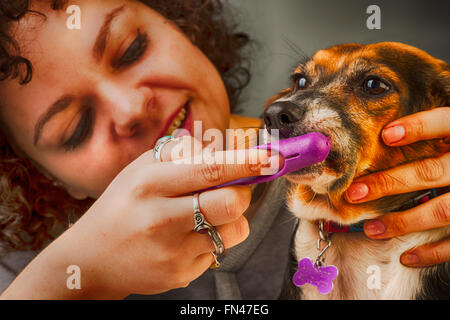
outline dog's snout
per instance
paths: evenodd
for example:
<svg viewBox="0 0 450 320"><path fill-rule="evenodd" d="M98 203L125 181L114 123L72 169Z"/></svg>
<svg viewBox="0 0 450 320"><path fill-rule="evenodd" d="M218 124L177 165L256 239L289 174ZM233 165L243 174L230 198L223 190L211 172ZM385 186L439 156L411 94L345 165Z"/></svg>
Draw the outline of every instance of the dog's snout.
<svg viewBox="0 0 450 320"><path fill-rule="evenodd" d="M283 101L281 102L276 102L267 107L264 112L264 120L266 125L266 129L270 132L274 129L280 130L280 134L287 137L291 135L289 134L294 130L294 126L301 120L303 119L305 113L305 109L298 105L294 103L287 101Z"/></svg>

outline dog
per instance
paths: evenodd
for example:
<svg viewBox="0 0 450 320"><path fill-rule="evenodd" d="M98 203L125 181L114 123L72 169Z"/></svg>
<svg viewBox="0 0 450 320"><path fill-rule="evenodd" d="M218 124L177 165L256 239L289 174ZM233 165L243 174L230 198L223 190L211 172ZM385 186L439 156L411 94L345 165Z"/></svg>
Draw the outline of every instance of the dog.
<svg viewBox="0 0 450 320"><path fill-rule="evenodd" d="M269 100L264 109L265 128L269 131L277 129L281 138L293 137L315 131L328 136L332 142L330 154L324 162L302 169L285 177L289 180L288 207L300 222L294 238L294 272L300 259L307 257L313 260L317 257L318 221L325 221L325 234L331 237L331 245L325 253L325 265L335 265L339 271L330 293L326 295L319 293L316 287L308 284L300 288L293 285L291 273L283 298L304 299L450 299L450 262L426 268L412 268L401 265L399 257L404 251L423 244L438 241L450 235L450 226L401 236L386 240L373 240L365 236L363 232L338 232L390 212L408 209L429 198L430 190L384 197L364 204L351 204L344 199L344 192L356 178L411 162L429 158L437 158L449 151L449 145L438 139L418 142L404 147L387 147L381 139L382 129L390 122L404 116L438 107L449 106L450 86L450 73L448 64L415 47L396 42L383 42L374 44L343 44L320 50L297 66L291 76L292 86ZM450 213L450 200L448 188L441 188L440 212L442 216ZM376 270L379 277L379 283L369 284L370 270Z"/></svg>

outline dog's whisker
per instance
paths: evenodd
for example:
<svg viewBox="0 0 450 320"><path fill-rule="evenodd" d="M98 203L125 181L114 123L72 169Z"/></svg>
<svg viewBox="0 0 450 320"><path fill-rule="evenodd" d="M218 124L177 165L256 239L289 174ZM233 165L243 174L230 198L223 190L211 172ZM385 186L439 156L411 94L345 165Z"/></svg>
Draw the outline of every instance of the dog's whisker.
<svg viewBox="0 0 450 320"><path fill-rule="evenodd" d="M312 203L315 198L317 194L315 191L314 194L312 198L306 206L309 207L311 203Z"/></svg>
<svg viewBox="0 0 450 320"><path fill-rule="evenodd" d="M290 217L278 225L282 226L288 223L292 223L291 222L298 219L296 216L292 215Z"/></svg>
<svg viewBox="0 0 450 320"><path fill-rule="evenodd" d="M281 57L285 56L283 57L288 57L294 60L298 58L298 56L294 55L296 56L287 53L277 52L273 53L277 56Z"/></svg>
<svg viewBox="0 0 450 320"><path fill-rule="evenodd" d="M287 37L284 35L282 35L281 38L288 47L296 54L296 58L300 57L304 60L309 57L308 56L300 47Z"/></svg>

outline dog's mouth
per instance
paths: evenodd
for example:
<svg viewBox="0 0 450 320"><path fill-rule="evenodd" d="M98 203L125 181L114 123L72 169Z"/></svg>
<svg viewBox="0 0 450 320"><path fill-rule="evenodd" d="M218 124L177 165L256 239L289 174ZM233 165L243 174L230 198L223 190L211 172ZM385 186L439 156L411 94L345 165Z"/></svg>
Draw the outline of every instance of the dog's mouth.
<svg viewBox="0 0 450 320"><path fill-rule="evenodd" d="M343 182L350 177L356 166L357 159L355 159L356 151L358 143L354 138L355 133L351 131L350 127L341 114L333 107L329 106L327 101L318 98L313 100L309 99L300 102L284 101L279 101L274 103L265 110L265 122L269 132L274 129L279 130L279 137L283 139L307 134L313 132L318 132L331 139L331 150L327 158L322 162L301 169L286 176L287 179L296 184L310 185L314 190L320 190L321 193L330 186L339 187L334 182L338 181Z"/></svg>
<svg viewBox="0 0 450 320"><path fill-rule="evenodd" d="M350 168L348 160L350 156L342 146L339 140L339 134L337 134L330 128L323 128L319 129L315 129L307 131L305 130L298 131L299 135L306 134L312 132L318 132L329 138L332 142L332 146L329 154L325 160L321 162L301 169L286 176L286 179L295 184L301 184L313 186L317 186L317 190L322 190L329 189L333 184L333 183L342 178L345 172L349 172Z"/></svg>
<svg viewBox="0 0 450 320"><path fill-rule="evenodd" d="M339 169L339 165L338 167L339 160L342 156L340 149L339 143L336 139L336 135L334 134L332 130L320 129L322 130L308 130L310 131L303 130L298 132L297 136L304 135L312 132L316 132L320 133L326 137L331 140L331 148L330 152L325 160L317 164L303 168L290 174L291 176L317 173L321 173L320 168L327 168L331 170L337 172Z"/></svg>

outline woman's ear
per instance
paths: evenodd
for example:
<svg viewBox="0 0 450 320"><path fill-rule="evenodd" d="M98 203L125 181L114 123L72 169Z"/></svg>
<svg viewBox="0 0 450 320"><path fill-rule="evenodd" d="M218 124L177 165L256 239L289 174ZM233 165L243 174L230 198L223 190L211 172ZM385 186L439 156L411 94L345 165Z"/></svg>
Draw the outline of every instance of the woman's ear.
<svg viewBox="0 0 450 320"><path fill-rule="evenodd" d="M45 174L53 183L54 186L58 188L66 190L67 193L73 198L77 200L84 200L88 198L88 196L72 188L67 186L63 183L59 181L52 177L51 177L47 174Z"/></svg>
<svg viewBox="0 0 450 320"><path fill-rule="evenodd" d="M65 187L66 190L71 197L77 200L84 200L88 198L89 197L85 194L75 190L69 187Z"/></svg>

